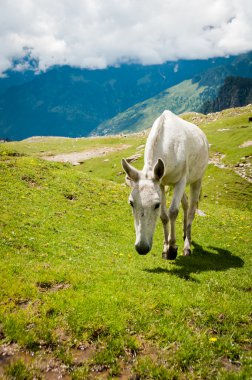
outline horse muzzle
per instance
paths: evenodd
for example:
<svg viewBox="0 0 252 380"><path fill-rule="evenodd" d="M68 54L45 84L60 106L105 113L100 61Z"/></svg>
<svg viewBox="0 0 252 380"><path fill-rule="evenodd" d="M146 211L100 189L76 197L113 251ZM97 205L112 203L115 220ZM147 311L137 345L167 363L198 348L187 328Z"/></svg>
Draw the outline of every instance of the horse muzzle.
<svg viewBox="0 0 252 380"><path fill-rule="evenodd" d="M151 246L149 244L140 242L136 244L135 243L135 248L137 252L141 255L145 255L151 250Z"/></svg>

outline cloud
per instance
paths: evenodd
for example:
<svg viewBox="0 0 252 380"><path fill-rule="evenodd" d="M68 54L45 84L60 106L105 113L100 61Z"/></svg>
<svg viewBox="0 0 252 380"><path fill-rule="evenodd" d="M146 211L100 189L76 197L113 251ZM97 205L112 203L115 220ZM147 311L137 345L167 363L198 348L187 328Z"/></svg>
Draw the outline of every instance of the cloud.
<svg viewBox="0 0 252 380"><path fill-rule="evenodd" d="M1 4L0 25L0 49L1 53L0 72L13 67L13 60L21 59L29 51L32 57L39 61L39 69L44 70L55 64L61 65L66 64L79 67L100 68L125 62L139 62L143 64L150 64L161 63L168 60L203 58L236 54L252 50L252 13L251 0L126 0L122 1L114 0L3 0ZM27 61L23 67L27 67Z"/></svg>

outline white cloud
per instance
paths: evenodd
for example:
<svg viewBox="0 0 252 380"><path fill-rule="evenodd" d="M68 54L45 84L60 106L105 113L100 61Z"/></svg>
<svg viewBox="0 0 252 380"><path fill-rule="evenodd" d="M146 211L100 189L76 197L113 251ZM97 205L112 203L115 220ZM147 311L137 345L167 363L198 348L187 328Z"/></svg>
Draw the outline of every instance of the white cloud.
<svg viewBox="0 0 252 380"><path fill-rule="evenodd" d="M234 54L238 54L252 49L252 4L250 0L122 0L1 0L0 27L0 49L1 53L0 72L10 68L14 59L22 57L26 47L31 48L31 55L39 60L39 67L43 70L54 64L66 64L83 67L94 67L101 68L127 61L135 61L145 64L161 63L167 60L175 60L181 58L204 58Z"/></svg>

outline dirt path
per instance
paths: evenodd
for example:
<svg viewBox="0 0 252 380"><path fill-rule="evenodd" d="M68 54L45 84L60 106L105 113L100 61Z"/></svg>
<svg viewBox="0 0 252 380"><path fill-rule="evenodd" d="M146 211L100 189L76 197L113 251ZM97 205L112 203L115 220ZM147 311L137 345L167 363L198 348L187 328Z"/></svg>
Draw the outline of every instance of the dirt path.
<svg viewBox="0 0 252 380"><path fill-rule="evenodd" d="M111 147L103 147L86 150L82 152L78 152L66 153L49 156L43 156L42 158L49 161L69 163L73 165L78 165L82 163L87 160L97 157L105 156L110 153L119 151L124 150L132 146L125 143L117 146ZM226 156L218 152L213 155L209 161L210 164L213 164L219 168L223 169L232 168L236 173L249 182L252 183L251 163L249 161L251 158L251 156L246 157L246 163L239 163L234 166L229 167L228 165L224 164L222 160ZM135 161L139 155L135 155L128 158L130 162L131 161ZM245 146L251 145L251 140L242 145Z"/></svg>
<svg viewBox="0 0 252 380"><path fill-rule="evenodd" d="M59 154L52 156L43 156L43 159L50 161L61 162L66 162L70 163L74 165L77 165L83 162L92 158L103 156L107 155L109 153L127 149L128 148L132 146L130 145L125 144L114 147L104 147L87 150L82 152L78 152Z"/></svg>

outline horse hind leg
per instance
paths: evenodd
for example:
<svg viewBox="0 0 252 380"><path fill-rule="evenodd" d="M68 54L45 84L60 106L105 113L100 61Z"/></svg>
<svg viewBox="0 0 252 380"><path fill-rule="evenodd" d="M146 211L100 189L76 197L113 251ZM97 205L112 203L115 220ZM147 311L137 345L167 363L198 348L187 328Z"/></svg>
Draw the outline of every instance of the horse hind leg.
<svg viewBox="0 0 252 380"><path fill-rule="evenodd" d="M162 256L165 260L167 258L166 255L166 253L168 249L168 245L169 225L169 221L168 212L166 206L166 202L165 189L162 185L161 187L162 194L161 207L161 213L160 217L163 225L164 235L164 246Z"/></svg>
<svg viewBox="0 0 252 380"><path fill-rule="evenodd" d="M201 189L201 179L190 185L190 201L189 208L187 214L187 222L185 230L184 249L184 255L187 256L191 254L191 248L190 250L191 244L191 231L192 225L197 207L200 195Z"/></svg>
<svg viewBox="0 0 252 380"><path fill-rule="evenodd" d="M188 207L188 199L186 194L184 193L182 197L181 202L183 210L184 215L183 220L183 238L185 241L186 237L187 221Z"/></svg>

